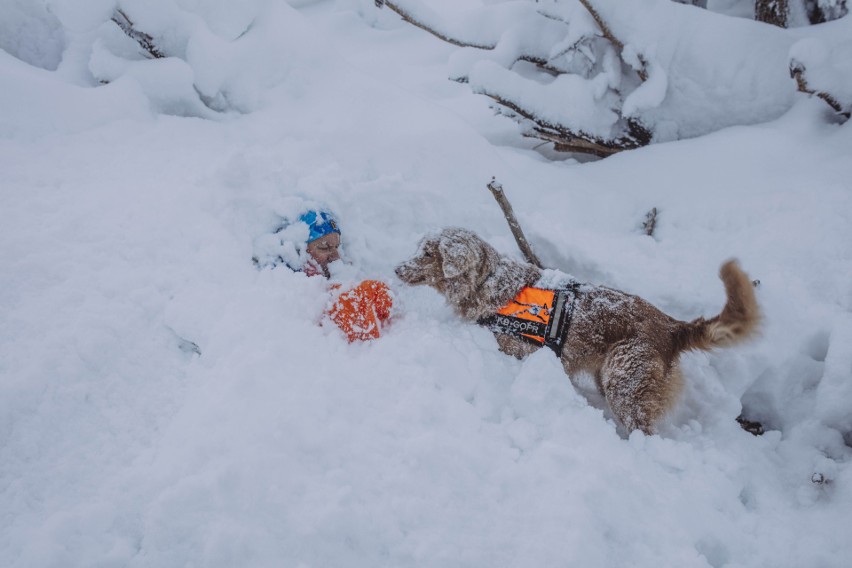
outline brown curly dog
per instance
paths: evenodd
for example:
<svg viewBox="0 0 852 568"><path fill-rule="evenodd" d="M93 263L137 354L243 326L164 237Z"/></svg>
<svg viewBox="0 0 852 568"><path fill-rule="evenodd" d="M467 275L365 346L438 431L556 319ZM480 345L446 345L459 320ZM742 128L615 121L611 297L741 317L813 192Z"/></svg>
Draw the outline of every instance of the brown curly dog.
<svg viewBox="0 0 852 568"><path fill-rule="evenodd" d="M556 351L569 378L581 372L589 372L617 418L630 431L637 429L652 434L656 422L671 408L683 384L678 367L679 354L691 349L708 350L737 343L756 333L760 316L752 283L734 260L722 264L719 274L727 292L727 301L720 314L709 319L699 318L687 323L674 319L639 297L606 287L572 283L570 320ZM443 295L459 316L471 322L483 322L512 300L526 287L555 289L553 273L503 256L473 232L458 228L448 228L422 239L416 255L396 268L397 276L408 285L429 285ZM494 331L502 352L521 358L540 347L518 336Z"/></svg>

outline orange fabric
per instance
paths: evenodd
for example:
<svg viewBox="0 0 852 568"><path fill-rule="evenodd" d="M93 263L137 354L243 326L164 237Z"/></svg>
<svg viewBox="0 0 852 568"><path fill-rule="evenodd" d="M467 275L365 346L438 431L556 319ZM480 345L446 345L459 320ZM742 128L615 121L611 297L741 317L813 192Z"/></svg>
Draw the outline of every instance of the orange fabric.
<svg viewBox="0 0 852 568"><path fill-rule="evenodd" d="M358 340L371 340L380 337L382 325L390 318L390 312L392 305L392 300L388 286L382 282L374 280L365 280L355 287L340 294L332 307L328 312L329 316L344 333L350 342Z"/></svg>
<svg viewBox="0 0 852 568"><path fill-rule="evenodd" d="M500 314L547 325L550 321L555 295L555 291L529 287L524 287L515 298L499 309L497 313ZM521 334L543 344L546 339L541 335Z"/></svg>

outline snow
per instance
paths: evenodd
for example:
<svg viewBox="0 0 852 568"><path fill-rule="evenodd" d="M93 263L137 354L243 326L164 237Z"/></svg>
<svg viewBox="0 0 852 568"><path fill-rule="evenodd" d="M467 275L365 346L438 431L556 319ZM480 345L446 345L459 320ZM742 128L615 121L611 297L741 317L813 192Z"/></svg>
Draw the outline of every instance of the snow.
<svg viewBox="0 0 852 568"><path fill-rule="evenodd" d="M646 109L644 104L630 106L642 111L639 116L649 124L665 121L671 123L669 127L658 129L654 136L661 141L699 136L725 126L763 122L777 118L789 109L794 100L795 84L790 80L784 54L795 40L794 31L739 18L733 18L665 0L641 0L627 4L611 0L594 0L593 4L604 19L612 21L612 33L634 53L640 54L655 65L650 74L648 92L639 98L659 103ZM661 88L666 90L665 100L658 95ZM664 30L678 30L671 35Z"/></svg>
<svg viewBox="0 0 852 568"><path fill-rule="evenodd" d="M169 39L178 56L150 61L108 28L110 2L1 0L0 5L0 500L0 565L12 567L85 566L708 566L843 567L852 557L848 528L852 513L852 389L852 160L852 129L816 97L786 91L777 117L583 164L518 137L514 123L492 116L485 98L446 78L454 48L374 7L372 1L230 2L224 0L120 3ZM724 298L717 267L732 255L756 279L764 320L762 336L743 347L683 356L686 392L657 435L622 434L596 395L573 387L548 349L519 361L500 353L490 332L459 321L433 290L401 286L392 268L413 254L422 235L444 226L470 227L507 255L520 256L500 212L484 185L496 175L542 262L580 279L636 293L681 320L718 313ZM337 277L383 278L394 289L397 315L381 340L351 345L321 316L328 303L328 282L280 267L257 270L251 258L285 218L320 203L338 215L347 265ZM843 38L849 18L787 34L770 53L786 65L794 40ZM758 93L772 81L745 64L740 74L725 74L719 85ZM763 436L748 435L734 420L741 412L768 428ZM695 51L725 43L716 29L696 34ZM638 228L651 206L660 210L653 239ZM737 36L737 47L766 48L763 35ZM446 2L434 8L475 9L480 2Z"/></svg>
<svg viewBox="0 0 852 568"><path fill-rule="evenodd" d="M13 55L26 62L39 67L55 70L60 62L64 40L60 23L47 10L44 2L37 1L22 3L15 0L0 0L0 8L3 18L0 22L0 49Z"/></svg>

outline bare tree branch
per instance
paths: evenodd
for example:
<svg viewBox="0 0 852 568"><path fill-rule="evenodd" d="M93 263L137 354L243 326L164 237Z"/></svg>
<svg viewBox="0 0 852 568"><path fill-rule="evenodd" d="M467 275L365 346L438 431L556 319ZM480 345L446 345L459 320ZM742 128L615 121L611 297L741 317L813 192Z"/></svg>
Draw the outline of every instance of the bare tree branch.
<svg viewBox="0 0 852 568"><path fill-rule="evenodd" d="M500 105L509 109L524 119L532 122L535 126L524 135L554 143L557 151L591 154L601 157L605 157L624 150L637 148L649 144L651 139L651 134L636 121L628 121L628 135L608 140L579 131L573 131L560 125L556 125L542 119L518 104L499 95L482 90L478 93L489 97Z"/></svg>
<svg viewBox="0 0 852 568"><path fill-rule="evenodd" d="M129 37L138 43L150 58L158 59L167 57L167 55L157 47L153 38L149 35L136 29L133 22L129 18L123 10L116 8L111 19Z"/></svg>
<svg viewBox="0 0 852 568"><path fill-rule="evenodd" d="M561 152L588 154L603 158L631 148L623 147L618 147L605 142L592 141L582 137L563 134L556 134L537 127L531 132L525 133L524 136L545 140L554 144L554 149Z"/></svg>
<svg viewBox="0 0 852 568"><path fill-rule="evenodd" d="M418 20L407 11L396 4L395 2L386 0L375 0L375 5L379 8L386 6L392 11L399 15L403 20L423 30L448 43L461 47L470 47L487 50L492 50L496 46L492 44L479 44L465 41L445 34L433 28Z"/></svg>
<svg viewBox="0 0 852 568"><path fill-rule="evenodd" d="M427 24L417 19L407 11L391 0L375 0L376 6L380 8L386 6L392 11L399 15L403 20L421 29L443 41L459 47L468 47L485 50L494 50L497 44L484 44L466 41L442 32ZM543 58L527 54L521 54L514 62L523 61L531 63L546 71L554 74L558 74L561 72L549 65L547 60ZM467 77L459 77L454 80L463 83L467 83Z"/></svg>
<svg viewBox="0 0 852 568"><path fill-rule="evenodd" d="M515 216L511 205L506 197L501 184L493 177L487 186L498 203L509 225L511 231L517 243L527 262L543 269L544 268L532 249L521 228Z"/></svg>
<svg viewBox="0 0 852 568"><path fill-rule="evenodd" d="M612 32L607 24L597 10L595 9L590 0L579 0L581 4L585 7L595 21L601 31L602 35L608 40L617 48L619 53L623 53L625 46ZM641 54L636 54L642 67L636 71L639 77L643 82L648 79L647 62Z"/></svg>
<svg viewBox="0 0 852 568"><path fill-rule="evenodd" d="M849 110L845 110L842 104L833 96L825 92L815 90L810 87L805 76L805 68L802 63L794 60L790 65L790 73L792 78L796 80L798 89L801 92L816 96L825 101L834 111L848 119L852 116Z"/></svg>

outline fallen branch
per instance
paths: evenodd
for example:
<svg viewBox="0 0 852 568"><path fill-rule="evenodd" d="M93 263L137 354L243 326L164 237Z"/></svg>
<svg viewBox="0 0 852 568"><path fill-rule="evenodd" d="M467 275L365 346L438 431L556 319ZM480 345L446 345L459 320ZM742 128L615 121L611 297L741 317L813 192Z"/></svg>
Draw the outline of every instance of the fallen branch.
<svg viewBox="0 0 852 568"><path fill-rule="evenodd" d="M497 44L487 44L471 42L460 39L438 30L433 26L427 24L417 19L406 10L391 0L375 0L375 4L378 8L387 7L401 17L403 20L443 41L459 47L467 47L485 50L494 50ZM521 55L514 62L523 61L534 64L540 68L553 74L560 74L559 70L552 68L545 59L529 55ZM467 77L459 77L454 79L458 82L463 83L467 82Z"/></svg>
<svg viewBox="0 0 852 568"><path fill-rule="evenodd" d="M386 0L375 0L375 4L378 9L386 6L392 11L399 15L403 20L415 26L446 42L459 47L470 47L487 50L493 50L496 45L479 44L468 42L449 36L418 20L406 10L397 5L395 2Z"/></svg>
<svg viewBox="0 0 852 568"><path fill-rule="evenodd" d="M852 116L851 110L844 110L843 106L836 98L829 94L821 91L817 91L809 86L805 74L805 66L800 62L793 60L790 64L790 75L796 81L798 90L801 92L816 96L826 102L834 111L848 119Z"/></svg>
<svg viewBox="0 0 852 568"><path fill-rule="evenodd" d="M133 22L129 18L123 10L117 8L114 12L111 20L118 25L121 30L129 37L139 44L149 57L156 59L168 57L156 46L153 37L136 29Z"/></svg>
<svg viewBox="0 0 852 568"><path fill-rule="evenodd" d="M557 151L591 154L601 157L606 157L624 150L633 149L650 144L651 134L637 122L632 120L628 122L630 134L614 139L605 139L587 134L581 131L572 131L558 125L552 124L538 117L534 113L499 95L482 90L474 92L487 96L503 107L509 109L518 116L531 122L535 125L525 136L532 137L554 143Z"/></svg>
<svg viewBox="0 0 852 568"><path fill-rule="evenodd" d="M509 225L511 231L517 243L527 262L543 269L544 268L532 249L521 228L515 216L511 205L506 197L501 184L492 177L492 180L486 185L498 203Z"/></svg>

